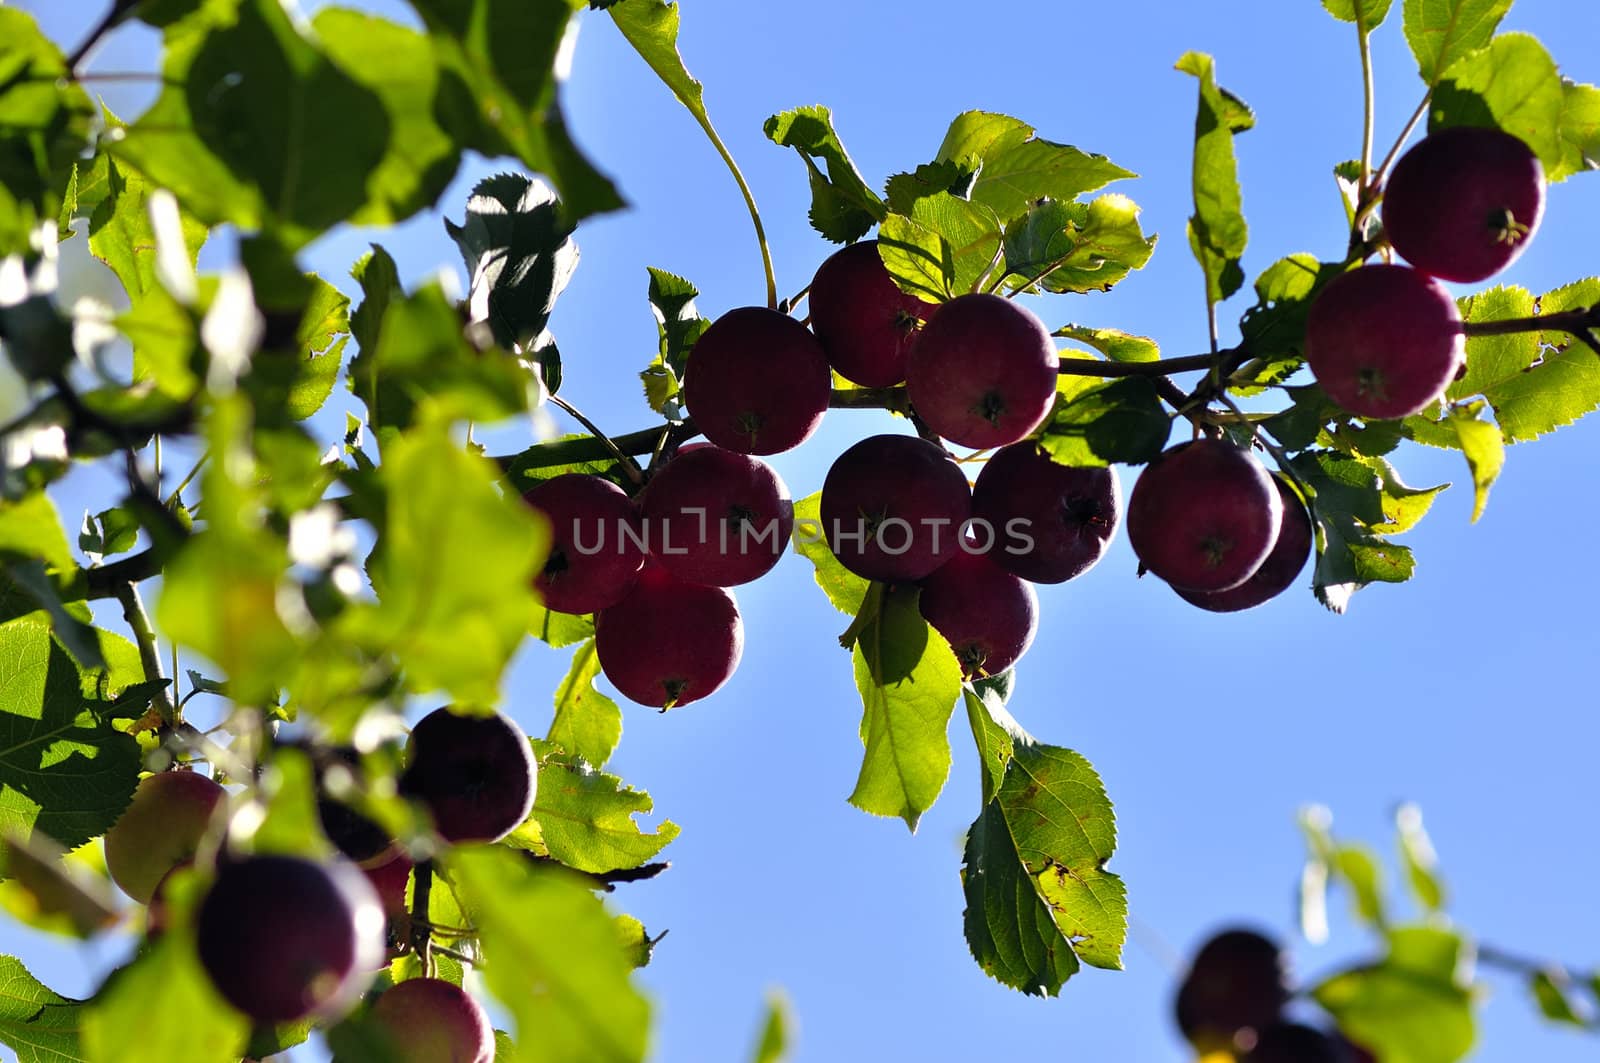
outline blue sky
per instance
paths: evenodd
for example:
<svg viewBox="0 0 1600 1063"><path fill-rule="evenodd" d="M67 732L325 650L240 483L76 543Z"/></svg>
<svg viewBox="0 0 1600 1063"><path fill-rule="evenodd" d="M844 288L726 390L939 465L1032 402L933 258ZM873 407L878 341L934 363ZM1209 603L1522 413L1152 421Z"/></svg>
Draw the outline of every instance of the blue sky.
<svg viewBox="0 0 1600 1063"><path fill-rule="evenodd" d="M665 716L629 706L615 769L684 829L666 876L618 891L614 901L668 936L641 977L656 999L655 1059L686 1063L742 1059L768 988L783 987L799 1020L798 1060L950 1059L1031 1054L1150 1063L1186 1058L1169 1016L1179 959L1218 924L1246 920L1291 938L1302 847L1293 817L1309 801L1331 806L1340 832L1392 852L1391 810L1400 800L1419 802L1442 858L1456 919L1501 947L1587 966L1600 962L1592 886L1600 871L1590 825L1599 727L1591 707L1594 488L1599 419L1509 451L1505 475L1476 526L1460 455L1404 449L1394 459L1410 484L1457 482L1407 540L1420 560L1411 584L1362 591L1345 617L1331 616L1303 588L1251 613L1219 617L1189 607L1154 579L1139 580L1124 535L1095 570L1066 585L1040 588L1043 627L1020 670L1012 711L1040 739L1079 750L1099 768L1117 809L1121 843L1109 867L1127 880L1133 919L1124 973L1085 970L1054 1001L1021 997L986 978L971 961L961 934L960 841L979 809L976 765L958 713L950 783L915 835L846 806L860 760L858 695L835 636L844 627L796 556L738 594L748 641L741 669L718 696ZM953 115L974 108L1002 111L1144 175L1121 185L1162 239L1151 265L1111 293L1034 303L1049 326L1073 321L1151 335L1170 356L1205 348L1201 277L1184 243L1196 83L1171 67L1188 48L1214 53L1220 82L1255 107L1258 127L1237 139L1253 275L1284 253L1341 251L1345 226L1329 168L1359 150L1361 90L1354 32L1311 1L1001 5L815 0L802 5L690 0L680 43L718 127L756 190L785 294L801 289L831 248L808 228L803 165L761 136L766 116L799 104L826 103L857 164L872 184L930 158ZM551 323L566 359L563 395L618 433L651 423L635 380L656 345L645 289L647 264L690 277L707 317L764 298L757 248L736 189L695 126L602 17L586 15L565 100L574 135L632 204L579 230L582 262ZM1543 230L1503 280L1541 291L1599 271L1600 177L1584 175L1552 190ZM1477 1060L1592 1060L1596 1042L1540 1023L1516 982L1491 974ZM342 230L313 245L302 262L352 291L345 271L370 240L382 240L411 282L460 263L435 213L388 233ZM1573 78L1600 82L1600 7L1583 0L1521 0L1502 27L1537 33ZM816 491L833 457L859 437L896 426L883 414L833 410L808 444L773 461L797 497ZM127 942L69 947L6 927L0 937L58 991L84 993ZM1381 152L1420 100L1421 86L1396 23L1375 38ZM506 685L504 709L541 732L566 656L530 640ZM1294 945L1295 968L1315 977L1374 947L1346 921L1341 900L1328 946ZM24 2L57 38L75 43L100 5ZM155 37L136 27L115 35L95 66L108 71L149 65ZM499 165L474 159L442 203L459 220L467 188ZM87 504L81 477L57 496L70 524ZM120 90L106 96L126 116L144 97ZM1244 300L1222 308L1226 343Z"/></svg>

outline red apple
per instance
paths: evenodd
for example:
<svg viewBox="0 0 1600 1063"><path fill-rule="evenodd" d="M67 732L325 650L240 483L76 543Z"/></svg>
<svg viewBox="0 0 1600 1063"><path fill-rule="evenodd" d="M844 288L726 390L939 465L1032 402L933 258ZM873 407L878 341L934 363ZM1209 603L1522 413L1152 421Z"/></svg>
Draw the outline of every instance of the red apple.
<svg viewBox="0 0 1600 1063"><path fill-rule="evenodd" d="M1003 569L1036 583L1062 583L1084 573L1103 556L1120 520L1122 502L1118 478L1112 468L1071 467L1056 462L1029 440L1000 449L986 462L973 488L973 516L993 542L988 553Z"/></svg>
<svg viewBox="0 0 1600 1063"><path fill-rule="evenodd" d="M902 291L891 278L880 257L877 241L864 241L846 247L830 256L818 269L811 286L809 300L811 323L831 365L842 377L864 387L888 387L906 381L907 360L922 325L937 307Z"/></svg>
<svg viewBox="0 0 1600 1063"><path fill-rule="evenodd" d="M385 920L378 898L362 873L346 861L320 863L289 856L255 856L219 864L216 878L199 907L196 928L200 960L221 995L246 1015L261 1023L289 1022L312 1016L331 1020L348 1012L383 961Z"/></svg>
<svg viewBox="0 0 1600 1063"><path fill-rule="evenodd" d="M746 454L773 454L796 447L814 432L830 402L832 378L823 349L809 330L788 316L760 306L734 309L716 320L697 340L688 357L683 388L684 401L699 430L716 445Z"/></svg>
<svg viewBox="0 0 1600 1063"><path fill-rule="evenodd" d="M940 446L914 436L886 434L869 437L851 446L834 462L825 479L820 500L820 517L828 544L843 567L867 579L898 582L919 580L930 574L957 552L962 527L971 517L971 491L963 471Z"/></svg>
<svg viewBox="0 0 1600 1063"><path fill-rule="evenodd" d="M1312 372L1330 399L1346 410L1365 418L1392 419L1412 415L1440 396L1464 363L1465 339L1455 301L1439 282L1405 266L1379 264L1364 266L1335 278L1318 294L1308 314L1305 351Z"/></svg>
<svg viewBox="0 0 1600 1063"><path fill-rule="evenodd" d="M552 537L550 555L534 583L547 608L559 612L580 615L595 612L619 600L631 587L645 558L643 531L633 502L617 485L601 477L582 474L562 474L533 487L523 494L526 501L548 519Z"/></svg>
<svg viewBox="0 0 1600 1063"><path fill-rule="evenodd" d="M947 639L968 677L1000 674L1012 666L1032 644L1038 625L1038 601L1032 585L1002 568L991 555L962 548L923 581L918 605L924 618Z"/></svg>
<svg viewBox="0 0 1600 1063"><path fill-rule="evenodd" d="M908 397L917 413L939 436L965 446L981 448L1004 446L1024 438L1041 423L1054 405L1059 361L1055 345L1044 325L1030 311L1000 296L979 293L960 296L940 306L929 318L910 355L907 368Z"/></svg>
<svg viewBox="0 0 1600 1063"><path fill-rule="evenodd" d="M792 533L793 511L788 489L774 470L757 458L705 444L683 447L673 459L654 473L639 503L653 558L673 574L690 582L726 587L750 582L769 571L783 554Z"/></svg>
<svg viewBox="0 0 1600 1063"><path fill-rule="evenodd" d="M407 749L409 761L399 780L399 792L428 806L438 835L450 843L498 840L526 821L535 799L537 775L529 741L518 726L501 712L487 715L459 715L446 707L432 711L414 726Z"/></svg>
<svg viewBox="0 0 1600 1063"><path fill-rule="evenodd" d="M1476 283L1499 272L1518 258L1539 226L1545 206L1545 178L1541 162L1523 141L1511 134L1489 127L1455 126L1430 134L1399 158L1384 188L1382 217L1388 239L1398 253L1421 272L1450 281Z"/></svg>
<svg viewBox="0 0 1600 1063"><path fill-rule="evenodd" d="M635 588L624 599L596 616L596 651L604 674L623 695L642 705L666 709L694 702L718 690L735 671L743 650L743 625L733 595L723 588L685 582L654 562L646 565Z"/></svg>
<svg viewBox="0 0 1600 1063"><path fill-rule="evenodd" d="M1313 547L1313 530L1309 514L1304 504L1281 476L1273 476L1284 511L1277 540L1267 557L1253 574L1237 587L1222 591L1204 592L1176 589L1180 597L1194 605L1215 612L1232 612L1252 608L1278 596L1291 585L1304 567Z"/></svg>
<svg viewBox="0 0 1600 1063"><path fill-rule="evenodd" d="M1177 994L1176 1011L1178 1026L1190 1043L1203 1051L1231 1048L1241 1030L1261 1031L1276 1023L1289 999L1281 951L1276 943L1255 931L1235 929L1215 935L1199 951Z"/></svg>
<svg viewBox="0 0 1600 1063"><path fill-rule="evenodd" d="M483 1007L461 988L443 979L417 978L398 983L380 995L369 1013L369 1021L387 1041L395 1063L492 1063L496 1051L493 1026Z"/></svg>
<svg viewBox="0 0 1600 1063"><path fill-rule="evenodd" d="M189 861L226 802L226 791L209 777L189 771L167 771L145 777L140 782L129 805L105 835L106 867L113 880L134 900L148 904L158 883L176 866Z"/></svg>
<svg viewBox="0 0 1600 1063"><path fill-rule="evenodd" d="M1174 586L1190 590L1219 591L1240 585L1260 567L1275 543L1282 517L1282 502L1270 476L1255 455L1224 440L1204 438L1168 449L1143 470L1129 500L1127 525L1130 542L1143 567Z"/></svg>
<svg viewBox="0 0 1600 1063"><path fill-rule="evenodd" d="M1259 1031L1255 1044L1242 1058L1242 1063L1347 1063L1347 1057L1343 1047L1331 1037L1314 1028L1296 1023L1279 1022Z"/></svg>

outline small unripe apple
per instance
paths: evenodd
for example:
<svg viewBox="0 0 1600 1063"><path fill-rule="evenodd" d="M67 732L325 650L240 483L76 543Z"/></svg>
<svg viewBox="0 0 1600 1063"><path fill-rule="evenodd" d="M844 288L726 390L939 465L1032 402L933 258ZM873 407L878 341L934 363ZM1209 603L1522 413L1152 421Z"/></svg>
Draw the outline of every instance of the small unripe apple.
<svg viewBox="0 0 1600 1063"><path fill-rule="evenodd" d="M1177 1024L1188 1041L1203 1051L1231 1048L1242 1030L1261 1031L1277 1023L1289 996L1285 981L1282 952L1274 941L1252 930L1233 929L1214 936L1199 950L1179 990L1176 1002Z"/></svg>
<svg viewBox="0 0 1600 1063"><path fill-rule="evenodd" d="M384 960L385 920L377 895L359 870L344 860L322 863L286 856L255 856L219 864L216 878L199 907L196 928L200 961L222 996L246 1015L261 1023L289 1022L311 1016L333 1020L348 1011Z"/></svg>
<svg viewBox="0 0 1600 1063"><path fill-rule="evenodd" d="M734 672L743 652L743 625L733 595L723 588L685 582L653 561L647 564L633 590L622 601L596 615L596 652L604 674L623 695L638 704L664 709L685 705L716 692Z"/></svg>
<svg viewBox="0 0 1600 1063"><path fill-rule="evenodd" d="M530 743L515 723L499 712L481 716L456 714L447 707L429 713L413 727L408 747L408 763L398 782L401 795L421 801L430 811L438 835L450 843L498 841L526 820L535 801L537 776Z"/></svg>
<svg viewBox="0 0 1600 1063"><path fill-rule="evenodd" d="M773 454L796 447L814 432L830 402L832 378L823 349L811 332L791 317L763 307L745 307L729 311L708 327L691 348L685 369L683 398L696 426L713 444L745 454Z"/></svg>
<svg viewBox="0 0 1600 1063"><path fill-rule="evenodd" d="M1313 530L1309 514L1304 504L1281 476L1273 476L1284 511L1277 540L1266 558L1253 574L1237 587L1217 592L1201 592L1177 589L1179 596L1194 605L1215 612L1233 612L1252 608L1278 596L1291 585L1304 567L1313 547Z"/></svg>
<svg viewBox="0 0 1600 1063"><path fill-rule="evenodd" d="M1028 440L1001 449L986 462L973 487L973 516L993 535L992 558L1005 570L1035 583L1062 583L1084 573L1104 555L1120 520L1122 503L1119 481L1113 468L1072 467L1057 463Z"/></svg>
<svg viewBox="0 0 1600 1063"><path fill-rule="evenodd" d="M641 525L633 502L615 483L598 476L573 473L556 476L525 491L523 498L550 521L551 551L534 584L547 608L561 613L582 614L593 613L620 599L632 585L645 558Z"/></svg>
<svg viewBox="0 0 1600 1063"><path fill-rule="evenodd" d="M792 535L793 511L788 489L775 470L757 458L706 444L685 447L653 475L639 503L654 560L683 580L726 588L749 582L768 572L780 559Z"/></svg>
<svg viewBox="0 0 1600 1063"><path fill-rule="evenodd" d="M1475 283L1498 273L1518 258L1539 226L1545 208L1546 184L1541 161L1522 140L1499 129L1458 125L1432 133L1400 157L1385 185L1381 217L1390 243L1407 262L1424 273L1450 281Z"/></svg>
<svg viewBox="0 0 1600 1063"><path fill-rule="evenodd" d="M922 581L919 608L924 618L948 640L967 677L997 675L1008 669L1027 651L1037 633L1038 599L1032 585L998 565L992 555L960 549L942 566Z"/></svg>
<svg viewBox="0 0 1600 1063"><path fill-rule="evenodd" d="M492 1063L495 1052L494 1028L485 1010L471 995L445 979L419 978L400 982L380 995L369 1012L369 1022L382 1033L396 1063Z"/></svg>
<svg viewBox="0 0 1600 1063"><path fill-rule="evenodd" d="M922 325L938 306L903 292L892 280L881 259L877 241L863 241L838 250L820 266L812 282L809 298L811 324L833 369L848 380L864 387L889 387L906 381L908 357Z"/></svg>
<svg viewBox="0 0 1600 1063"><path fill-rule="evenodd" d="M907 368L908 397L917 413L937 435L961 445L980 448L1004 446L1026 437L1042 422L1055 403L1059 358L1047 328L1027 309L999 296L975 292L945 302L931 315L911 351Z"/></svg>
<svg viewBox="0 0 1600 1063"><path fill-rule="evenodd" d="M1409 267L1375 263L1335 277L1315 298L1307 318L1305 353L1312 372L1328 396L1343 409L1365 418L1394 419L1417 413L1442 394L1464 363L1465 339L1456 302L1439 282Z"/></svg>
<svg viewBox="0 0 1600 1063"><path fill-rule="evenodd" d="M1170 448L1149 464L1141 474L1130 497L1127 520L1129 540L1143 567L1177 588L1217 592L1240 585L1262 565L1277 538L1282 518L1282 502L1271 477L1254 454L1224 440L1204 438Z"/></svg>
<svg viewBox="0 0 1600 1063"><path fill-rule="evenodd" d="M158 883L178 864L191 860L226 800L226 791L209 777L188 771L165 771L141 779L130 804L105 835L106 867L113 880L134 900L148 904Z"/></svg>
<svg viewBox="0 0 1600 1063"><path fill-rule="evenodd" d="M844 451L831 467L825 479L820 498L820 517L830 549L845 568L867 579L898 582L919 580L930 574L957 552L962 528L971 516L971 489L962 470L940 446L914 436L887 434L865 438Z"/></svg>

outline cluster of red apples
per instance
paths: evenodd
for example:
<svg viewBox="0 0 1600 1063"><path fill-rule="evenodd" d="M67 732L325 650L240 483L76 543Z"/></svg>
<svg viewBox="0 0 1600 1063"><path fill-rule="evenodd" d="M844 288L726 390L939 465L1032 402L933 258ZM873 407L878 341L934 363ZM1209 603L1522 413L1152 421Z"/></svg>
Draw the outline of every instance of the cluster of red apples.
<svg viewBox="0 0 1600 1063"><path fill-rule="evenodd" d="M323 861L278 854L236 854L229 843L229 793L218 782L195 772L174 769L145 777L105 839L106 865L114 881L135 901L148 905L147 932L152 938L167 932L172 920L166 888L177 870L192 868L209 881L191 918L200 962L222 997L257 1024L340 1019L362 1005L368 1036L385 1040L396 1063L487 1063L494 1057L494 1031L484 1008L451 981L426 976L402 981L372 995L381 968L411 938L406 889L414 868L411 854L392 835L337 795L359 792L360 759L353 750L305 747L317 769L321 827L340 855ZM524 822L533 808L537 775L529 743L515 724L503 715L466 716L441 708L425 716L412 731L398 790L429 813L435 850L453 845L497 841Z"/></svg>
<svg viewBox="0 0 1600 1063"><path fill-rule="evenodd" d="M1202 1056L1221 1052L1242 1063L1375 1063L1373 1055L1336 1032L1328 1033L1288 1018L1285 1013L1292 995L1288 986L1283 954L1275 942L1254 930L1236 928L1221 932L1202 944L1179 988L1174 1006L1179 1030Z"/></svg>

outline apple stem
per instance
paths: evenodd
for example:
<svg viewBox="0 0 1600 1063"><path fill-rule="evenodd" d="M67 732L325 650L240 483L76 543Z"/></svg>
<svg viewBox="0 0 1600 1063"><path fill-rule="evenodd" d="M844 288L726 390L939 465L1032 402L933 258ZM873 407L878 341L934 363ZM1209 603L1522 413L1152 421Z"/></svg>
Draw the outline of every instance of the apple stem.
<svg viewBox="0 0 1600 1063"><path fill-rule="evenodd" d="M585 415L573 405L559 395L548 395L548 400L570 415L591 433L594 438L600 441L621 464L626 475L635 486L642 486L644 479L643 472L631 456L623 451L611 438L606 435Z"/></svg>
<svg viewBox="0 0 1600 1063"><path fill-rule="evenodd" d="M1375 86L1370 41L1370 28L1365 25L1364 17L1365 13L1360 4L1356 8L1360 57L1362 66L1364 96L1363 135L1359 166L1358 201L1364 200L1371 185L1371 164L1374 140L1375 102Z"/></svg>

